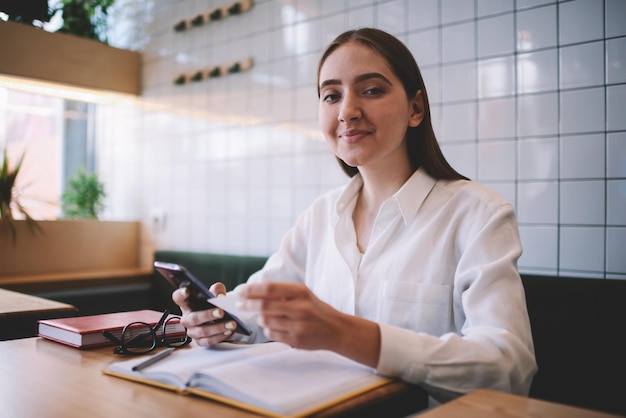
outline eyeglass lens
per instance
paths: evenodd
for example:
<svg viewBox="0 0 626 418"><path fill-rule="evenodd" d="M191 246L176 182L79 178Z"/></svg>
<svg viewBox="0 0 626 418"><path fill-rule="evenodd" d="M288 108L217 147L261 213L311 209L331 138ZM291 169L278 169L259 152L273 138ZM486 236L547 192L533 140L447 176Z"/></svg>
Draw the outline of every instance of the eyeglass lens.
<svg viewBox="0 0 626 418"><path fill-rule="evenodd" d="M146 353L154 349L158 343L154 329L149 324L142 322L136 322L127 325L122 332L121 339L121 350L132 354L136 353L137 354Z"/></svg>
<svg viewBox="0 0 626 418"><path fill-rule="evenodd" d="M160 321L153 327L147 323L143 322L134 322L127 325L122 331L119 340L115 339L110 333L104 335L113 341L118 341L119 345L114 351L118 354L144 354L150 352L158 346L163 345L169 347L180 347L188 344L191 340L186 333L186 329L180 325L181 317L173 316L168 317L169 312L165 311Z"/></svg>
<svg viewBox="0 0 626 418"><path fill-rule="evenodd" d="M162 332L161 343L169 347L179 347L188 344L190 340L186 333L186 329L182 328L180 325L181 318L174 316L167 319L164 323L162 327ZM184 329L184 333L181 333L181 328Z"/></svg>

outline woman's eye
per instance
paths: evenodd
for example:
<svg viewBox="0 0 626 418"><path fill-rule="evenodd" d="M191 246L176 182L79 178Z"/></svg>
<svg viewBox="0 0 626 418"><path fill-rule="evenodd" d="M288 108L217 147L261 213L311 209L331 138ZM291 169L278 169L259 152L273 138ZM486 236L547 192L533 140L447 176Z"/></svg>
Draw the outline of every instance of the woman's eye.
<svg viewBox="0 0 626 418"><path fill-rule="evenodd" d="M383 93L383 90L379 88L368 88L370 89L366 89L364 92L365 95L379 95Z"/></svg>
<svg viewBox="0 0 626 418"><path fill-rule="evenodd" d="M323 95L323 101L326 102L332 102L337 100L339 96L336 94L334 94L330 93L332 94L327 94Z"/></svg>

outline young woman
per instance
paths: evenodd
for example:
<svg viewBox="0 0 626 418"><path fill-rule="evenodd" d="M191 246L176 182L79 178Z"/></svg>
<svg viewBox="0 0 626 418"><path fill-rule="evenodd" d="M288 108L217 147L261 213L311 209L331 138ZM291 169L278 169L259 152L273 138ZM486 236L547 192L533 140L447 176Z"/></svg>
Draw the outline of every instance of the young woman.
<svg viewBox="0 0 626 418"><path fill-rule="evenodd" d="M346 186L321 196L301 215L261 271L254 274L237 292L244 298L244 308L258 311L257 330L249 342L276 340L304 349L328 349L375 368L378 373L424 386L438 401L482 387L526 395L537 368L523 288L516 265L522 250L514 210L500 195L476 182L469 181L450 167L440 150L431 125L429 103L420 71L409 50L396 38L380 30L366 28L342 33L325 50L318 66L319 122L327 142L351 180ZM191 312L185 303L187 292L178 289L172 296L183 312L183 322L197 344L209 346L232 337L233 323L220 320L224 313L220 309ZM226 293L222 284L212 286L214 293Z"/></svg>

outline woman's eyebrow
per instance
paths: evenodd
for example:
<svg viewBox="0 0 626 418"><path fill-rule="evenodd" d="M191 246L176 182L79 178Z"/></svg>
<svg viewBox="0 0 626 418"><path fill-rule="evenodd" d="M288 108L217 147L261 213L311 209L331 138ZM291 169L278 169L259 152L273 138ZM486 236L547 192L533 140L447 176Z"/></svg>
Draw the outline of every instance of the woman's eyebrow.
<svg viewBox="0 0 626 418"><path fill-rule="evenodd" d="M357 83L369 80L375 78L379 79L390 85L392 85L391 81L380 73L367 73L356 76L354 81ZM329 85L341 85L341 81L338 79L331 79L323 81L320 85L320 90Z"/></svg>
<svg viewBox="0 0 626 418"><path fill-rule="evenodd" d="M330 79L323 81L320 85L320 89L322 89L327 86L332 85L341 85L341 81L338 79Z"/></svg>
<svg viewBox="0 0 626 418"><path fill-rule="evenodd" d="M355 83L366 81L370 79L376 78L381 80L390 85L392 85L391 81L380 73L367 73L360 75L355 78Z"/></svg>

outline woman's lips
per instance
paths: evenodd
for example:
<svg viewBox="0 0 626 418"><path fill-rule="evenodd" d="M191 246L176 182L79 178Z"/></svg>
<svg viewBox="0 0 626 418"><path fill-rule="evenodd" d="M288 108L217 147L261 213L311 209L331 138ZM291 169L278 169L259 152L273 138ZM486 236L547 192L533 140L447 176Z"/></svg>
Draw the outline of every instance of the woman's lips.
<svg viewBox="0 0 626 418"><path fill-rule="evenodd" d="M363 130L350 129L340 133L339 137L342 138L348 142L355 142L359 140L365 136L369 134L369 131Z"/></svg>

